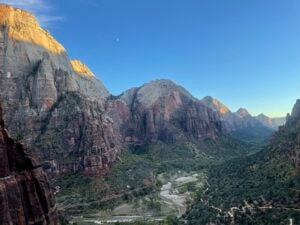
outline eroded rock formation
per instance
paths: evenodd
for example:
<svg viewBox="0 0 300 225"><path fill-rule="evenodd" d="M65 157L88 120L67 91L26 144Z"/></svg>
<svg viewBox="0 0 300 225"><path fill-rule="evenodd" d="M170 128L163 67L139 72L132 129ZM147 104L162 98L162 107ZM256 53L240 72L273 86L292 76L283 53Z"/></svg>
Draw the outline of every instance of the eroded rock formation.
<svg viewBox="0 0 300 225"><path fill-rule="evenodd" d="M1 161L0 166L0 224L5 225L25 225L29 224L34 225L59 225L54 197L46 175L40 166L34 165L32 158L28 156L22 145L16 142L9 137L7 132L4 128L4 123L2 119L2 110L0 105L0 157Z"/></svg>
<svg viewBox="0 0 300 225"><path fill-rule="evenodd" d="M120 96L112 100L108 104L108 110L111 116L118 123L126 142L132 144L142 144L154 142L159 140L168 143L174 143L178 141L183 141L191 138L197 140L202 140L207 138L214 139L226 132L225 127L218 114L204 105L183 88L168 80L156 80L146 84L139 88L134 88L125 92Z"/></svg>

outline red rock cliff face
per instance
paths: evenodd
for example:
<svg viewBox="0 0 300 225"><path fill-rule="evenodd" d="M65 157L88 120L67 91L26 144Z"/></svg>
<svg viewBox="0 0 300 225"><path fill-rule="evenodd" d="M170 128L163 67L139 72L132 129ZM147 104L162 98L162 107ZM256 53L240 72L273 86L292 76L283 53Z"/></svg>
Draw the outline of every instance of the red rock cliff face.
<svg viewBox="0 0 300 225"><path fill-rule="evenodd" d="M24 225L28 224L37 225L59 225L56 209L53 193L52 192L47 177L41 167L34 167L31 159L26 154L22 145L12 140L8 135L4 128L4 124L2 118L2 110L0 105L0 157L1 161L0 168L0 225Z"/></svg>
<svg viewBox="0 0 300 225"><path fill-rule="evenodd" d="M189 93L185 89L169 80L156 80L146 84L139 88L134 88L125 92L120 96L108 102L107 106L108 112L120 129L126 143L137 145L147 144L152 142L161 141L170 144L191 139L200 141L207 138L212 139L216 139L227 131L218 114L203 104Z"/></svg>

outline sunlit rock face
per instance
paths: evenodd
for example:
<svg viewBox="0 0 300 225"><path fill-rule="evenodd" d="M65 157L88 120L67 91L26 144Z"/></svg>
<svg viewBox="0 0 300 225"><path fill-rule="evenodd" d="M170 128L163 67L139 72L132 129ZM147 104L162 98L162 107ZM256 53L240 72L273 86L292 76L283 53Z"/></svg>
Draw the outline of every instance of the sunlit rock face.
<svg viewBox="0 0 300 225"><path fill-rule="evenodd" d="M2 119L2 110L0 105L0 156L1 160L0 169L0 224L5 225L10 225L14 224L23 225L30 224L53 225L57 225L59 224L54 196L51 189L46 175L43 171L40 165L33 165L33 158L25 153L26 152L21 144L17 143L9 137L7 132L4 128L4 123Z"/></svg>
<svg viewBox="0 0 300 225"><path fill-rule="evenodd" d="M205 96L207 97L204 97L201 101L207 106L213 109L218 112L222 115L226 116L230 114L231 112L228 107L223 104L218 100L210 96Z"/></svg>
<svg viewBox="0 0 300 225"><path fill-rule="evenodd" d="M1 4L0 11L0 25L7 25L10 27L9 32L9 38L25 42L32 43L44 48L53 53L59 54L65 52L64 47L59 43L46 31L41 28L33 15L29 13L19 9L14 8L10 6Z"/></svg>
<svg viewBox="0 0 300 225"><path fill-rule="evenodd" d="M212 139L216 139L225 132L225 128L217 113L214 112L199 101L183 88L168 80L155 80L138 88L134 88L125 92L120 96L112 100L107 104L111 117L118 123L126 143L140 145L157 141L162 141L168 143L173 143L190 139L201 140L208 138Z"/></svg>
<svg viewBox="0 0 300 225"><path fill-rule="evenodd" d="M84 64L79 60L71 60L71 64L75 72L84 76L89 77L93 77L94 75L92 71Z"/></svg>
<svg viewBox="0 0 300 225"><path fill-rule="evenodd" d="M81 63L75 63L75 67L71 65L69 57L63 47L47 32L40 27L32 15L24 11L0 4L0 42L7 41L0 46L0 74L1 78L0 87L0 96L3 101L4 120L12 137L22 142L26 148L31 150L28 154L35 156L33 163L39 165L39 160L45 162L45 168L51 173L66 173L80 171L84 171L88 174L95 175L100 174L108 169L109 165L114 161L121 150L119 135L114 128L113 121L105 112L105 106L106 100L110 95L102 83L93 76L91 71ZM3 65L3 57L5 57L5 65ZM3 46L7 47L7 52Z"/></svg>

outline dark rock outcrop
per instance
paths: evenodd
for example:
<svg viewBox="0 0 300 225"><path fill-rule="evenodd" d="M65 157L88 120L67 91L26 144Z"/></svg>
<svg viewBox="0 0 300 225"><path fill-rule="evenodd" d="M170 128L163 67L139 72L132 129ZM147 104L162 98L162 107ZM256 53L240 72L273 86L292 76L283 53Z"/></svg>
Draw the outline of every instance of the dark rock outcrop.
<svg viewBox="0 0 300 225"><path fill-rule="evenodd" d="M298 99L294 105L291 115L288 115L287 122L288 123L290 124L296 122L300 119L300 99Z"/></svg>
<svg viewBox="0 0 300 225"><path fill-rule="evenodd" d="M22 145L16 142L9 137L7 132L4 128L4 123L2 119L2 110L0 105L0 156L1 160L0 169L0 224L5 225L24 225L28 224L35 225L59 225L54 197L46 175L43 171L41 167L33 164L33 160L26 153Z"/></svg>
<svg viewBox="0 0 300 225"><path fill-rule="evenodd" d="M274 144L272 145L277 147L273 149L274 154L278 156L278 158L288 160L292 162L294 166L298 169L298 173L300 173L300 100L298 99L294 105L291 115L287 115L287 122L285 126L280 127L279 131L273 139L272 143Z"/></svg>

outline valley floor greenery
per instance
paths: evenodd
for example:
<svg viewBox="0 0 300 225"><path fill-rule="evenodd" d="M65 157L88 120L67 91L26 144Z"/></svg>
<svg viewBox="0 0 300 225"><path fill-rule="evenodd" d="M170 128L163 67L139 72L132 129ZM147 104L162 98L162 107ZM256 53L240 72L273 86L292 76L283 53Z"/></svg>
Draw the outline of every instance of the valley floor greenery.
<svg viewBox="0 0 300 225"><path fill-rule="evenodd" d="M96 214L100 210L112 210L117 206L124 203L128 203L132 204L147 195L158 192L162 184L156 177L160 174L171 174L178 171L195 172L199 171L209 174L209 185L207 191L202 188L198 189L193 183L183 186L181 191L190 191L195 193L194 196L196 202L201 201L208 196L205 200L209 203L227 209L234 203L248 197L246 193L250 193L260 187L253 186L254 179L262 179L263 174L253 178L253 181L244 181L250 183L239 183L240 176L247 176L250 174L244 174L242 163L249 163L247 156L252 155L257 152L262 148L262 144L255 142L242 142L230 137L225 137L218 142L207 140L200 143L190 142L174 145L168 145L161 142L138 148L131 148L131 150L121 156L119 161L114 164L110 170L105 176L97 178L87 177L82 174L68 175L62 177L54 180L53 185L60 187L60 191L57 196L57 200L61 211L65 214L75 216ZM203 204L196 203L190 209L190 213L186 214L184 219L188 219L190 224L204 224L212 218L218 217L218 211ZM117 223L120 224L150 224L175 225L182 223L175 215L171 215L163 221L159 222L143 221L139 221L131 223ZM150 208L158 208L158 212L161 205L157 202L147 203ZM235 175L228 177L232 170L235 170ZM232 190L232 185L238 185L239 188ZM228 161L229 165L225 167L223 163ZM237 163L241 167L232 167Z"/></svg>

